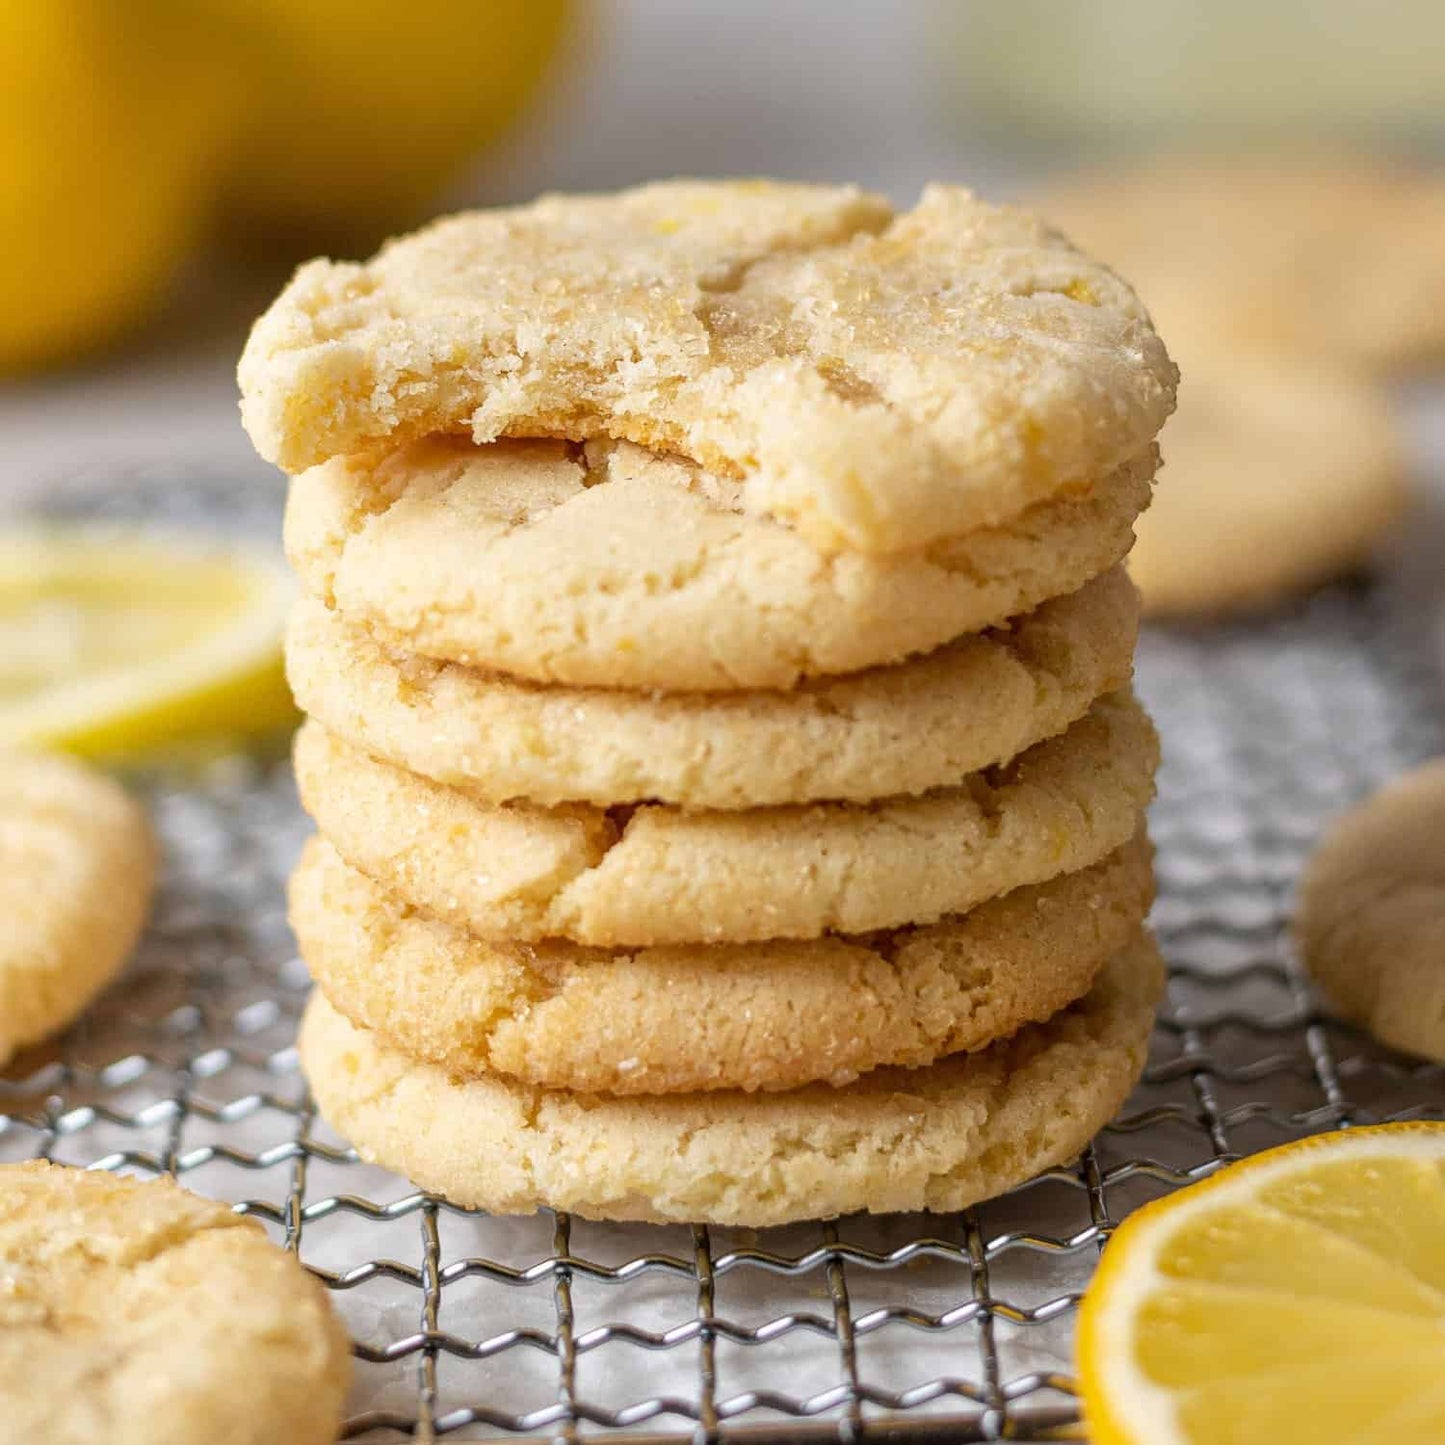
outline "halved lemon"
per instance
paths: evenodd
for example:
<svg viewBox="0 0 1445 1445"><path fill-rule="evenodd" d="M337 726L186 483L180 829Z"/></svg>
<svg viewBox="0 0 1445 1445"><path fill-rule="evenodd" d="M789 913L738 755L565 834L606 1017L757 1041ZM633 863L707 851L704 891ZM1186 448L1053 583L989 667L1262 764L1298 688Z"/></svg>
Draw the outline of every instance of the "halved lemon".
<svg viewBox="0 0 1445 1445"><path fill-rule="evenodd" d="M184 741L250 738L279 728L295 715L281 662L280 636L293 585L280 564L250 553L148 535L61 528L0 532L0 747L47 745L89 755L138 755Z"/></svg>
<svg viewBox="0 0 1445 1445"><path fill-rule="evenodd" d="M1082 1304L1077 1352L1083 1410L1094 1445L1277 1445L1286 1441L1379 1445L1445 1438L1445 1123L1405 1123L1332 1132L1262 1153L1136 1212L1116 1232Z"/></svg>

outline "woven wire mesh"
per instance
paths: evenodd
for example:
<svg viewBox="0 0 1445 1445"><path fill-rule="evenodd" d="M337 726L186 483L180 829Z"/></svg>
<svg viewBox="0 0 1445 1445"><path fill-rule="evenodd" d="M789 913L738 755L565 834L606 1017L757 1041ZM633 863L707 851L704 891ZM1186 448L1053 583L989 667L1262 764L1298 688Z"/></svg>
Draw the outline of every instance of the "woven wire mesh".
<svg viewBox="0 0 1445 1445"><path fill-rule="evenodd" d="M283 919L282 881L306 831L286 764L229 757L190 777L144 779L169 859L153 923L133 968L64 1038L13 1063L0 1082L0 1161L36 1157L143 1174L167 1173L256 1217L325 1281L353 1333L358 1370L346 1435L367 1440L512 1436L671 1438L1051 1438L1075 1421L1069 1353L1075 1305L1112 1226L1138 1203L1207 1174L1232 1157L1338 1124L1445 1114L1443 1071L1392 1055L1319 1011L1290 948L1285 925L1301 860L1325 820L1398 770L1445 747L1439 670L1411 617L1382 589L1336 588L1262 624L1145 635L1139 684L1164 733L1166 758L1153 820L1162 889L1154 918L1172 973L1145 1077L1124 1111L1078 1162L962 1215L863 1218L765 1231L608 1226L547 1214L515 1221L459 1211L362 1162L316 1117L297 1069L292 1038L308 985ZM275 493L149 477L118 488L110 478L58 490L49 511L275 534Z"/></svg>

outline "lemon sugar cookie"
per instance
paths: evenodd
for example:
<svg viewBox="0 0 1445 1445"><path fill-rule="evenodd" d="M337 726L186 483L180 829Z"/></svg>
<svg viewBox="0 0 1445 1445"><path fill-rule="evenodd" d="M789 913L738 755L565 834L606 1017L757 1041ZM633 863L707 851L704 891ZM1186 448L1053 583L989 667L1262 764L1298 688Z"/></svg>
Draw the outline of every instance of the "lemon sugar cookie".
<svg viewBox="0 0 1445 1445"><path fill-rule="evenodd" d="M323 840L312 839L290 884L290 915L304 961L332 1004L383 1042L459 1077L491 1072L549 1088L637 1095L713 1089L786 1089L819 1079L840 1085L879 1065L921 1066L952 1052L976 1049L1057 1012L1087 991L1097 971L1139 930L1152 898L1151 852L1142 836L1092 867L1026 888L936 924L859 937L610 951L550 941L533 945L489 943L421 914L347 866Z"/></svg>
<svg viewBox="0 0 1445 1445"><path fill-rule="evenodd" d="M679 691L793 687L798 678L888 664L1007 619L1080 586L1120 561L1133 541L1133 522L1150 500L1155 453L1066 496L1041 502L1011 520L902 557L823 556L789 528L740 510L737 485L674 458L659 457L631 445L595 444L581 450L553 442L506 442L480 448L456 438L432 438L373 461L349 457L295 478L286 511L286 550L308 590L394 648L545 682Z"/></svg>
<svg viewBox="0 0 1445 1445"><path fill-rule="evenodd" d="M1153 941L1142 934L1116 955L1081 1002L981 1052L956 1055L922 1069L877 1069L842 1089L819 1083L781 1094L728 1092L633 1098L551 1092L490 1077L456 1081L436 1065L417 1063L350 1024L317 992L308 1007L299 1040L302 1062L321 1111L367 1157L462 1205L515 1214L549 1206L593 1218L766 1226L860 1211L958 1210L1072 1158L1117 1110L1142 1069L1163 971Z"/></svg>
<svg viewBox="0 0 1445 1445"><path fill-rule="evenodd" d="M607 195L545 197L527 206L457 215L393 243L367 264L308 263L255 326L240 363L243 420L260 453L289 471L434 433L466 432L478 443L509 436L621 439L684 456L738 480L743 512L782 519L824 551L898 552L1010 519L1033 503L1106 475L1147 450L1174 401L1175 370L1130 288L1027 212L986 204L961 187L929 186L915 210L896 216L882 199L848 188L747 181L673 181Z"/></svg>
<svg viewBox="0 0 1445 1445"><path fill-rule="evenodd" d="M32 752L0 753L0 931L0 1066L14 1051L66 1026L106 986L128 958L141 930L149 906L157 859L156 845L142 810L113 780L71 759Z"/></svg>
<svg viewBox="0 0 1445 1445"><path fill-rule="evenodd" d="M815 937L829 931L855 933L937 920L1006 891L1093 864L1133 836L1152 794L1158 742L1145 713L1128 693L1105 698L1067 732L1038 745L1003 767L971 775L954 788L863 804L820 804L728 812L692 812L659 805L617 810L489 804L369 758L308 722L297 736L295 759L303 804L345 860L411 903L490 940L533 941L554 936L603 947Z"/></svg>
<svg viewBox="0 0 1445 1445"><path fill-rule="evenodd" d="M148 1182L38 1162L0 1167L0 1442L55 1445L274 1445L322 1445L336 1438L350 1375L349 1342L317 1281L232 1207L188 1193L167 1179Z"/></svg>
<svg viewBox="0 0 1445 1445"><path fill-rule="evenodd" d="M1303 960L1328 1000L1342 1015L1393 1047L1445 1063L1445 824L1445 759L1438 759L1403 775L1343 816L1331 827L1308 863L1302 883L1295 927Z"/></svg>
<svg viewBox="0 0 1445 1445"><path fill-rule="evenodd" d="M335 736L386 761L496 803L525 799L548 805L579 801L608 805L650 800L719 809L918 793L955 783L966 774L1004 761L1074 723L1100 695L1124 687L1131 675L1139 606L1136 591L1121 567L1072 594L1052 600L1001 629L963 637L931 654L888 668L805 683L790 691L686 694L550 687L394 651L313 599L297 604L287 634L287 671L299 705Z"/></svg>
<svg viewBox="0 0 1445 1445"><path fill-rule="evenodd" d="M1215 614L1263 606L1358 568L1377 549L1405 510L1407 486L1402 447L1386 398L1371 382L1349 372L1281 359L1266 361L1244 357L1191 365L1182 406L1163 433L1168 466L1149 512L1141 519L1129 566L1150 616Z"/></svg>
<svg viewBox="0 0 1445 1445"><path fill-rule="evenodd" d="M1087 175L1038 198L1040 209L1080 244L1131 280L1166 335L1189 354L1214 348L1227 358L1249 353L1294 355L1325 367L1389 369L1432 361L1445 355L1445 178L1373 158L1265 154L1252 157L1165 156L1124 171Z"/></svg>

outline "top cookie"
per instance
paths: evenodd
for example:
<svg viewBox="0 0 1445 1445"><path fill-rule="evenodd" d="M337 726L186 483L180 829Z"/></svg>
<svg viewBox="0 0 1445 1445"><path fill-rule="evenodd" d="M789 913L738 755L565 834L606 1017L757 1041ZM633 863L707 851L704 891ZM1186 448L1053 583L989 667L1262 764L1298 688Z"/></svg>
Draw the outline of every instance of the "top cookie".
<svg viewBox="0 0 1445 1445"><path fill-rule="evenodd" d="M742 480L745 509L789 522L821 550L901 551L1008 519L1033 502L1107 474L1145 450L1173 406L1176 373L1134 292L1027 212L987 205L960 187L930 186L913 212L895 216L884 201L849 187L674 180L611 195L547 196L526 207L461 214L389 245L368 264L309 262L255 326L240 364L243 420L260 453L292 473L336 457L437 432L468 430L478 443L506 436L622 439L689 457Z"/></svg>
<svg viewBox="0 0 1445 1445"><path fill-rule="evenodd" d="M1039 199L1040 208L1081 243L1128 275L1172 340L1197 353L1209 347L1304 353L1312 361L1396 367L1445 355L1445 181L1371 161L1289 157L1205 160L1174 156L1116 173L1086 177Z"/></svg>
<svg viewBox="0 0 1445 1445"><path fill-rule="evenodd" d="M317 1445L335 1440L350 1375L349 1342L320 1285L254 1223L225 1205L187 1192L167 1179L148 1182L37 1162L0 1167L0 1441L56 1445L272 1445Z"/></svg>

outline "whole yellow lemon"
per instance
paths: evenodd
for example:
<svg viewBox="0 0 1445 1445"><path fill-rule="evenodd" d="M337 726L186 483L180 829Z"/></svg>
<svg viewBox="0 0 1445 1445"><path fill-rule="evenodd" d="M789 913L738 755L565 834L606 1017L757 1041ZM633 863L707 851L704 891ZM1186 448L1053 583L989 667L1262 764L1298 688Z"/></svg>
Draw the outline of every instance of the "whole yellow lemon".
<svg viewBox="0 0 1445 1445"><path fill-rule="evenodd" d="M148 314L213 211L219 157L227 142L236 99L229 71L212 61L207 36L191 14L169 0L0 0L0 374L66 359L109 340Z"/></svg>
<svg viewBox="0 0 1445 1445"><path fill-rule="evenodd" d="M537 85L572 8L566 0L230 0L208 0L250 33L248 67L256 70L230 195L234 214L253 231L315 246L365 240L419 216L466 161L510 122Z"/></svg>

